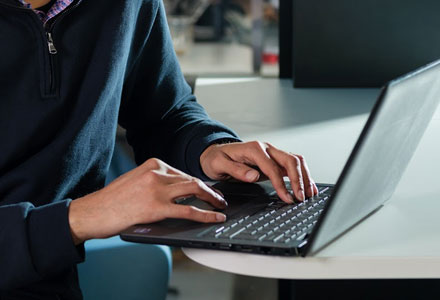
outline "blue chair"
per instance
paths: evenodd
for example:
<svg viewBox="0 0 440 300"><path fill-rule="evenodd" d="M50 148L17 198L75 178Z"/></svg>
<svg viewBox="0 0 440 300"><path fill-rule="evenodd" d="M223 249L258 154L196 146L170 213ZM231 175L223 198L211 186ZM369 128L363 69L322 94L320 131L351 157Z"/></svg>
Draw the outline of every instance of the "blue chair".
<svg viewBox="0 0 440 300"><path fill-rule="evenodd" d="M172 268L172 258L170 248L165 246L130 243L124 242L118 236L106 239L86 241L85 245L86 255L86 261L78 265L79 281L85 300L116 299L132 300L139 299L165 299ZM135 165L123 151L120 147L116 146L108 175L107 182L111 181L118 176L132 169Z"/></svg>
<svg viewBox="0 0 440 300"><path fill-rule="evenodd" d="M169 247L156 245L152 245L129 243L123 241L118 237L113 237L108 239L87 241L85 245L86 253L86 261L78 266L79 278L80 284L85 300L116 299L132 300L139 299L165 299L166 297L171 270L171 252Z"/></svg>

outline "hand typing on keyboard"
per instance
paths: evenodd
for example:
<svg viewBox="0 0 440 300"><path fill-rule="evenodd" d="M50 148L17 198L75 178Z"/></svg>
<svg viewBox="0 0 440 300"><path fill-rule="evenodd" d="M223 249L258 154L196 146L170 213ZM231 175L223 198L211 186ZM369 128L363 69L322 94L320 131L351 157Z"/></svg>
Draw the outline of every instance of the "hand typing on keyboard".
<svg viewBox="0 0 440 300"><path fill-rule="evenodd" d="M288 153L279 149L268 143L264 143L256 141L242 143L215 144L208 147L201 155L200 160L202 169L207 176L214 180L224 180L232 177L238 180L246 182L255 182L259 180L262 175L267 176L270 180L278 195L284 202L293 203L294 197L301 201L318 194L318 190L314 181L311 176L304 157L300 155ZM283 179L284 176L288 176L292 186L293 195L288 191ZM261 173L256 170L257 167Z"/></svg>
<svg viewBox="0 0 440 300"><path fill-rule="evenodd" d="M288 205L274 198L274 201L267 204L268 205L254 213L230 220L218 226L214 226L203 234L205 236L217 239L256 240L267 242L282 243L293 243L302 241L306 235L310 233L324 207L328 197L324 192L329 188L324 187L321 194L307 199L299 204L293 205Z"/></svg>

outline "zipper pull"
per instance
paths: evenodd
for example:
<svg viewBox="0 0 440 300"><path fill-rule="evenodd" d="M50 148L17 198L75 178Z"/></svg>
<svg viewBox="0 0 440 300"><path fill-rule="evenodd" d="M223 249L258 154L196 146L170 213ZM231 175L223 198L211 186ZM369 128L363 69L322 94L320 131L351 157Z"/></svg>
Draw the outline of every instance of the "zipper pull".
<svg viewBox="0 0 440 300"><path fill-rule="evenodd" d="M47 32L48 43L48 47L49 53L53 55L56 54L57 54L57 50L54 44L53 37L52 39L52 34L49 32Z"/></svg>

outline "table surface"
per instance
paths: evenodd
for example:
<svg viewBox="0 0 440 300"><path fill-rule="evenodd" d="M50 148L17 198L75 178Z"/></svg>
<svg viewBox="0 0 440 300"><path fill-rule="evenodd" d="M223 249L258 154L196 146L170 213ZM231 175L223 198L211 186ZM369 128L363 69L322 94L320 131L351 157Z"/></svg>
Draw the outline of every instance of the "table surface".
<svg viewBox="0 0 440 300"><path fill-rule="evenodd" d="M291 279L409 278L440 278L440 186L437 173L440 168L438 135L440 131L440 108L436 113L393 196L380 210L314 256L306 257L281 257L185 248L184 252L189 258L208 267L239 274L263 277ZM379 93L379 89L294 89L289 80L253 78L198 79L196 89L196 96L212 117L223 122L237 131L244 140L257 139L270 142L287 151L302 154L306 157L315 181L325 183L335 183Z"/></svg>

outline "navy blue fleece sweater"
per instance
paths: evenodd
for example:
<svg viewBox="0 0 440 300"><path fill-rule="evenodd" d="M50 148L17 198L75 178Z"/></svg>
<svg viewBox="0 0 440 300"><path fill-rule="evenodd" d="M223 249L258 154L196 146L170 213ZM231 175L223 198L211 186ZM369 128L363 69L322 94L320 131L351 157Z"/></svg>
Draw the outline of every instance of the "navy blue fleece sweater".
<svg viewBox="0 0 440 300"><path fill-rule="evenodd" d="M76 264L84 259L82 247L74 247L68 223L68 206L72 200L97 190L103 186L114 144L117 122L127 129L127 137L134 150L138 164L152 157L157 157L182 170L196 176L203 177L199 162L200 155L207 146L219 140L237 138L233 132L221 124L210 119L202 107L196 101L182 75L172 47L161 0L87 0L77 1L45 27L35 13L22 7L17 0L0 0L0 299L16 296L20 298L34 297L48 299L81 299L76 276ZM47 43L52 37L53 45Z"/></svg>

